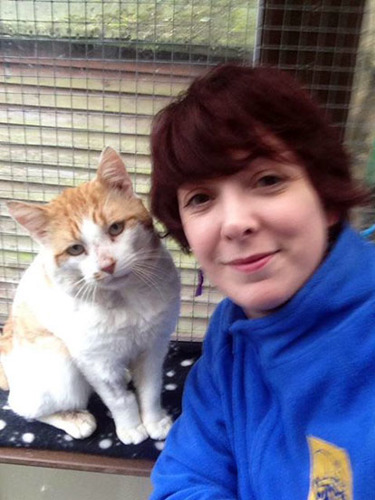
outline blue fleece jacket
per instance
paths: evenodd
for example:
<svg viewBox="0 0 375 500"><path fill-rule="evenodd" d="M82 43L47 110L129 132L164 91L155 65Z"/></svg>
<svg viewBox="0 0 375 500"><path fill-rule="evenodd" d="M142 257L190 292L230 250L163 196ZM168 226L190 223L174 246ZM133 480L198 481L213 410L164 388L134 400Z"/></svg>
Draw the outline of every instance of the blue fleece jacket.
<svg viewBox="0 0 375 500"><path fill-rule="evenodd" d="M375 250L373 245L364 241L350 228L346 226L325 261L293 299L276 312L263 318L248 320L240 308L226 299L215 310L204 345L203 355L191 371L185 389L182 415L174 426L152 474L155 489L151 499L196 500L313 500L324 499L347 500L375 500Z"/></svg>

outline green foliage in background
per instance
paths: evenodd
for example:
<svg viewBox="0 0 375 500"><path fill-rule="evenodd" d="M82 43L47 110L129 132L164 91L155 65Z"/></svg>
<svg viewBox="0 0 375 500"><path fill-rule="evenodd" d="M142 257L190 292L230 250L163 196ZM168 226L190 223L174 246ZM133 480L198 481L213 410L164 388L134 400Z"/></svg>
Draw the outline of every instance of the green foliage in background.
<svg viewBox="0 0 375 500"><path fill-rule="evenodd" d="M241 47L247 49L253 48L256 22L256 1L232 0L155 0L151 2L147 0L130 1L120 0L55 1L47 0L0 0L0 35L5 36L39 37L111 40L120 40L124 42L138 42L153 44L203 45L214 49L220 47Z"/></svg>

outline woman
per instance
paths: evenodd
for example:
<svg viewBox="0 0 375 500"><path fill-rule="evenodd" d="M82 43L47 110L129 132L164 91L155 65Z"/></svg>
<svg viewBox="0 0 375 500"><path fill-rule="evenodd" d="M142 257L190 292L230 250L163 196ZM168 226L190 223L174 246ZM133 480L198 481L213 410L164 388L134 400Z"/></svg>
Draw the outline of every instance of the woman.
<svg viewBox="0 0 375 500"><path fill-rule="evenodd" d="M322 111L289 76L271 68L253 68L228 64L216 68L194 82L185 94L158 114L152 130L153 169L151 199L153 212L185 250L192 250L207 277L228 297L218 306L210 322L202 356L191 371L185 390L182 415L174 426L152 475L155 489L151 499L259 499L263 500L368 499L375 497L375 253L372 245L363 241L347 223L349 208L366 201L366 193L352 179L348 157Z"/></svg>

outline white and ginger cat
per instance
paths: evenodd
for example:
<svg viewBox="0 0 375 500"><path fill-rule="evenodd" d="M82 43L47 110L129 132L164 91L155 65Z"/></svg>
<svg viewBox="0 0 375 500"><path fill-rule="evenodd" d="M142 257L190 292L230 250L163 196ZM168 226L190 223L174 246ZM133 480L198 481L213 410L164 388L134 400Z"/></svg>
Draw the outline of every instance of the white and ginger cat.
<svg viewBox="0 0 375 500"><path fill-rule="evenodd" d="M136 444L148 438L164 439L171 426L171 419L161 407L162 367L171 334L176 326L179 310L180 285L177 271L169 254L154 231L151 216L133 190L130 178L118 153L111 148L106 148L101 155L96 178L78 187L66 190L49 204L41 205L13 201L8 203L10 215L24 227L41 246L40 252L23 276L17 289L11 313L0 341L3 389L10 389L9 406L19 415L41 421L62 429L75 438L84 438L92 434L96 427L95 418L86 410L89 397L93 390L97 392L112 414L118 438L125 444ZM127 389L129 372L136 392Z"/></svg>

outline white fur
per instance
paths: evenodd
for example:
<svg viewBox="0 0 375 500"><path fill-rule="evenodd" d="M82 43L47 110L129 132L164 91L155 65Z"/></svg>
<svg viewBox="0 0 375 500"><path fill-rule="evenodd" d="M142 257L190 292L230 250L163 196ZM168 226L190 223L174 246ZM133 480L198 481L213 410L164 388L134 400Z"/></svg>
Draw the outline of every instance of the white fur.
<svg viewBox="0 0 375 500"><path fill-rule="evenodd" d="M172 423L160 406L162 364L167 351L169 338L175 327L179 311L179 281L175 267L170 256L151 231L140 224L128 229L113 241L93 221L83 220L81 229L83 241L88 250L85 254L69 258L61 267L57 266L49 247L44 247L24 275L18 288L13 307L13 315L17 315L25 302L39 322L68 348L69 356L57 347L46 352L43 345L19 346L15 343L10 354L1 356L10 387L9 405L17 412L25 417L37 418L60 427L62 418L59 412L85 410L91 388L98 392L114 418L118 437L125 443L138 443L149 435L156 439L164 439ZM137 397L126 389L125 369L130 369L137 391ZM83 430L72 430L73 437L86 437L89 427L93 432L95 425L86 423L81 426ZM101 271L108 259L116 260L116 267L113 275ZM75 284L82 279L82 288Z"/></svg>

